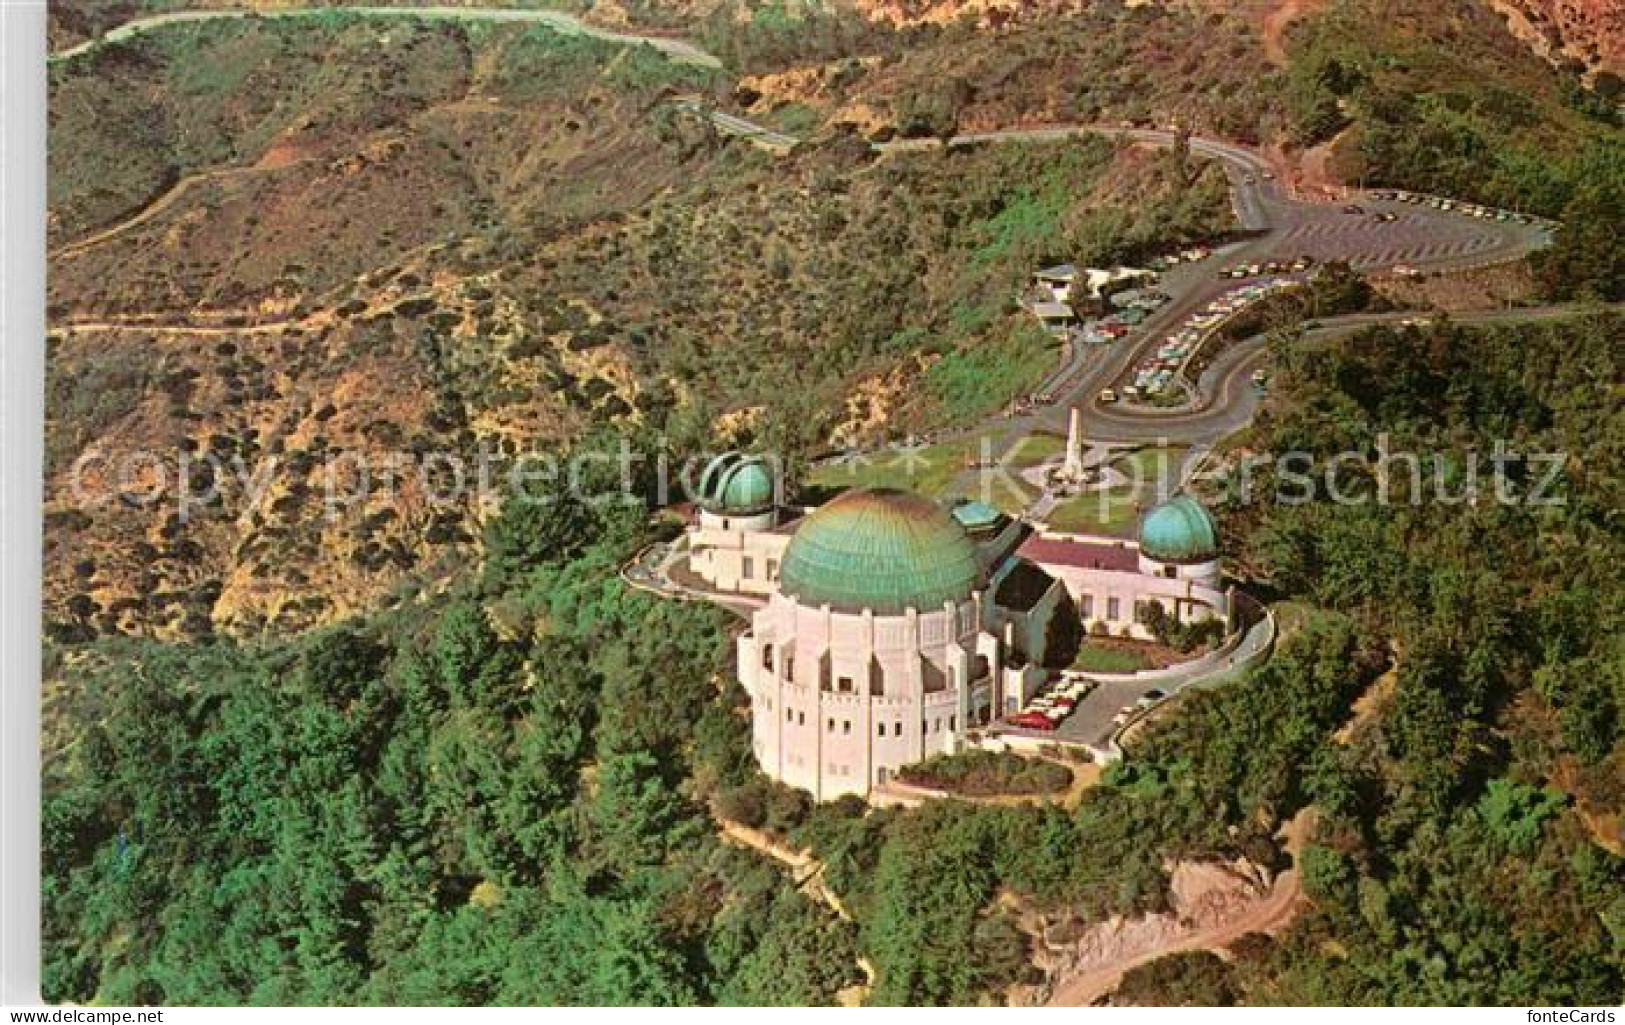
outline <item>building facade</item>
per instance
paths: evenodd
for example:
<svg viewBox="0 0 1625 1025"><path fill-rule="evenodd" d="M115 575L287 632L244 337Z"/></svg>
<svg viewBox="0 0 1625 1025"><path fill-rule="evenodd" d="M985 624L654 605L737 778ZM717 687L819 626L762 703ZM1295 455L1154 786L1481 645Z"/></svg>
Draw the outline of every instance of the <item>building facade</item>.
<svg viewBox="0 0 1625 1025"><path fill-rule="evenodd" d="M886 489L855 489L810 512L763 505L763 496L777 493L771 473L748 457L729 455L706 471L699 515L687 538L690 571L716 594L760 599L736 645L737 674L751 701L753 753L765 774L826 800L883 786L904 766L961 749L967 732L1020 709L1046 679L1045 660L1056 615L1077 615L1085 629L1148 637L1141 613L1149 601L1186 623L1227 616L1229 604L1219 585L1215 531L1204 509L1188 499L1152 510L1135 542L1048 535L975 501L946 508L917 495Z"/></svg>

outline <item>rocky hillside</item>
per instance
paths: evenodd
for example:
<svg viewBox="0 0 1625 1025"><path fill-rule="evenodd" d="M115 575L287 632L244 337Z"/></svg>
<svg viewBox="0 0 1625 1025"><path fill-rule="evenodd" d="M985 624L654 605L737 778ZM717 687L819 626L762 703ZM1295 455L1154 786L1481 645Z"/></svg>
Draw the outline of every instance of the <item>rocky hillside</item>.
<svg viewBox="0 0 1625 1025"><path fill-rule="evenodd" d="M1555 61L1574 62L1590 73L1602 72L1617 76L1625 73L1625 3L1620 0L1490 0L1491 4L1507 17L1509 28L1535 48L1537 52Z"/></svg>
<svg viewBox="0 0 1625 1025"><path fill-rule="evenodd" d="M429 585L472 557L490 501L455 486L454 458L472 476L483 452L558 451L591 430L616 429L692 451L743 431L796 452L979 416L1033 385L1057 354L1010 300L1035 262L1137 255L1228 227L1221 177L1147 151L1092 142L880 157L835 128L789 159L725 140L666 101L674 94L732 95L734 83L669 65L654 56L544 31L331 18L313 30L308 21L215 22L153 33L53 67L47 566L49 616L61 636L143 632L166 637L297 629L401 598L403 582ZM355 464L365 461L376 487L369 499L355 497Z"/></svg>

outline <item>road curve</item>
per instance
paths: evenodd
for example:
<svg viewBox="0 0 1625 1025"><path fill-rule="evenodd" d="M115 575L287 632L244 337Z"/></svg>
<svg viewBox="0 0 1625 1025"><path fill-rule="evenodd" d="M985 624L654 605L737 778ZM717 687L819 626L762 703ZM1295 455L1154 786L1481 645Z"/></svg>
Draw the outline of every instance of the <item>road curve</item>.
<svg viewBox="0 0 1625 1025"><path fill-rule="evenodd" d="M1203 374L1193 406L1161 413L1102 404L1092 397L1079 405L1082 430L1092 441L1143 442L1165 439L1171 442L1212 443L1244 427L1251 419L1260 399L1251 381L1252 375L1268 358L1264 335L1254 335L1227 348ZM1452 323L1470 325L1541 322L1609 312L1625 312L1625 304L1553 304L1544 306L1455 314L1448 318ZM1347 315L1322 319L1316 327L1301 332L1299 345L1327 341L1368 327L1420 319L1437 319L1411 310L1391 313ZM1044 414L1035 426L1060 433L1066 429L1066 415L1052 412Z"/></svg>
<svg viewBox="0 0 1625 1025"><path fill-rule="evenodd" d="M1045 387L1057 397L1052 405L1029 416L993 421L1005 449L1033 430L1064 431L1070 407L1081 409L1086 433L1095 441L1170 439L1208 443L1248 422L1258 399L1246 380L1264 357L1261 339L1249 339L1221 355L1199 384L1196 408L1165 412L1135 411L1103 406L1095 399L1100 389L1120 382L1130 367L1201 306L1232 285L1210 278L1192 283L1129 336L1112 345L1088 350L1074 347L1068 362ZM1221 161L1230 180L1235 216L1247 237L1225 250L1231 262L1261 262L1297 255L1289 250L1317 238L1339 240L1353 222L1334 205L1299 201L1287 195L1269 173L1269 165L1258 152L1222 140L1185 135L1190 151ZM306 17L341 12L366 16L543 24L559 31L625 44L651 46L676 61L720 68L720 60L687 40L622 33L594 26L561 11L500 8L371 6L367 7L319 7L266 11L222 9L169 12L129 21L93 40L53 54L51 60L70 60L102 42L125 39L169 25L218 19ZM1416 267L1444 270L1519 258L1548 241L1535 230L1485 225L1470 254L1429 245L1400 261L1392 250L1353 252L1354 245L1380 245L1355 233L1344 256L1356 258L1367 269L1404 262ZM871 145L880 154L993 143L1057 141L1090 133L1159 146L1174 145L1181 136L1168 130L1092 124L1059 124L966 133L947 139L905 139ZM709 119L721 130L779 151L791 150L800 140L729 113L707 109L692 101L679 106ZM1462 230L1452 215L1412 211L1419 237ZM1551 308L1457 317L1461 323L1572 314L1571 308ZM1331 319L1307 338L1346 331L1385 319L1375 316Z"/></svg>
<svg viewBox="0 0 1625 1025"><path fill-rule="evenodd" d="M254 17L260 19L306 18L323 15L345 14L375 17L474 22L542 24L562 33L586 36L614 43L650 46L675 61L706 67L721 67L721 60L689 41L675 38L622 33L589 24L563 11L482 7L324 6L268 10L220 9L178 11L138 18L115 27L101 36L49 55L51 61L68 60L88 52L101 43L122 41L162 27L184 23Z"/></svg>

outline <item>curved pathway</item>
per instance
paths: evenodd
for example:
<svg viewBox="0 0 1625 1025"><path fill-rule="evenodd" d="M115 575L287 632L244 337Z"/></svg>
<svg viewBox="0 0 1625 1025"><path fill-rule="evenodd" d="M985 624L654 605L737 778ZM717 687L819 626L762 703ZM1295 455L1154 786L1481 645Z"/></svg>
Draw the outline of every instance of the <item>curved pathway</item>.
<svg viewBox="0 0 1625 1025"><path fill-rule="evenodd" d="M1417 268L1451 270L1520 258L1550 240L1540 227L1477 221L1425 208L1395 206L1399 220L1380 224L1331 204L1299 201L1273 179L1268 161L1258 152L1222 140L1185 136L1191 152L1221 161L1231 182L1234 212L1247 237L1222 251L1227 262L1260 262L1303 255L1343 259L1365 270L1406 263ZM1247 340L1221 355L1204 376L1192 406L1172 411L1135 410L1098 404L1097 391L1121 383L1129 368L1200 307L1234 285L1213 277L1210 266L1181 268L1175 299L1154 313L1137 331L1106 347L1071 346L1066 363L1045 387L1056 398L1048 407L1024 417L992 421L1001 454L1033 431L1065 433L1068 408L1081 407L1086 435L1095 440L1142 442L1161 438L1208 444L1247 423L1258 400L1247 380L1263 359L1262 340ZM649 45L677 61L720 68L720 60L688 40L613 32L559 11L502 8L369 6L303 8L253 12L237 9L178 11L132 20L93 40L54 54L51 60L66 60L90 51L101 42L126 39L170 25L221 19L310 17L341 12L362 16L541 24L563 32L632 45ZM1034 125L962 134L949 139L907 139L873 145L880 154L1009 142L1047 142L1096 133L1154 146L1173 146L1181 136L1166 130L1087 124ZM708 118L719 130L782 152L796 146L796 138L690 100L678 105L687 112ZM184 179L131 221L64 247L62 255L93 245L159 212L193 179ZM1571 310L1549 309L1457 317L1463 322L1565 315ZM1354 317L1330 319L1309 337L1395 318ZM204 175L242 173L227 168Z"/></svg>
<svg viewBox="0 0 1625 1025"><path fill-rule="evenodd" d="M219 168L192 173L182 177L171 186L128 217L110 226L61 246L49 254L50 258L72 256L118 237L158 216L194 186L207 182L255 174L270 174L305 163L305 159L272 167L254 165Z"/></svg>
<svg viewBox="0 0 1625 1025"><path fill-rule="evenodd" d="M689 41L675 38L624 33L598 27L562 11L490 7L460 7L344 6L340 7L313 7L265 10L221 9L178 11L139 18L117 26L101 36L50 55L52 61L68 60L88 52L101 43L125 40L165 26L187 23L253 17L257 19L294 19L337 14L446 21L542 24L562 33L586 36L614 43L650 46L676 61L706 67L721 67L720 60Z"/></svg>
<svg viewBox="0 0 1625 1025"><path fill-rule="evenodd" d="M1095 395L1078 396L1084 434L1092 439L1131 442L1163 440L1210 444L1246 426L1258 404L1259 397L1251 382L1252 375L1267 359L1265 336L1257 335L1236 343L1221 353L1202 375L1196 401L1189 407L1169 412L1141 411L1100 403ZM1584 305L1556 304L1541 306L1450 315L1451 323L1474 325L1551 321L1605 311L1625 311L1625 304ZM1303 342L1326 341L1371 326L1428 318L1427 314L1409 311L1380 314L1357 314L1326 318L1300 335ZM1030 428L1065 432L1067 415L1062 411L1049 410L1029 418Z"/></svg>

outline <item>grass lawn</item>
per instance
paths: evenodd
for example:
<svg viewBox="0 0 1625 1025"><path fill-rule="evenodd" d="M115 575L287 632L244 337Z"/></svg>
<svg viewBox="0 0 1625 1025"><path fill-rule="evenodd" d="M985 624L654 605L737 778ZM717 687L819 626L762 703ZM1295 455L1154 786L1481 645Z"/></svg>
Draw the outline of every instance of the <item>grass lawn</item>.
<svg viewBox="0 0 1625 1025"><path fill-rule="evenodd" d="M1034 433L1023 437L1014 445L1008 456L1008 465L1018 470L1024 470L1040 464L1062 454L1065 449L1065 439L1054 435L1041 433Z"/></svg>
<svg viewBox="0 0 1625 1025"><path fill-rule="evenodd" d="M1063 501L1048 516L1048 527L1056 531L1132 537L1137 527L1141 509L1154 504L1157 499L1157 484L1164 476L1175 477L1188 451L1188 446L1170 446L1163 448L1148 448L1133 452L1110 464L1129 478L1130 483L1101 492L1088 492Z"/></svg>
<svg viewBox="0 0 1625 1025"><path fill-rule="evenodd" d="M1131 453L1113 462L1112 466L1123 473L1153 499L1156 484L1165 475L1176 477L1189 451L1189 446L1171 445L1162 448L1150 447Z"/></svg>
<svg viewBox="0 0 1625 1025"><path fill-rule="evenodd" d="M1138 651L1118 646L1109 647L1087 641L1081 647L1070 669L1086 672L1113 673L1127 673L1152 668L1152 662Z"/></svg>
<svg viewBox="0 0 1625 1025"><path fill-rule="evenodd" d="M933 498L944 499L977 447L975 440L965 440L904 451L886 450L865 455L845 463L820 467L808 475L807 482L815 487L835 489L889 487L913 491Z"/></svg>
<svg viewBox="0 0 1625 1025"><path fill-rule="evenodd" d="M1066 500L1051 510L1046 521L1049 529L1060 532L1132 537L1138 525L1139 511L1134 491L1125 489L1112 489L1103 493L1089 493Z"/></svg>
<svg viewBox="0 0 1625 1025"><path fill-rule="evenodd" d="M973 496L984 499L1001 511L1013 516L1021 514L1038 496L1039 490L1021 478L1023 472L1059 456L1065 449L1065 441L1051 434L1029 434L1017 440L1001 460L1001 466L990 471L988 494Z"/></svg>

